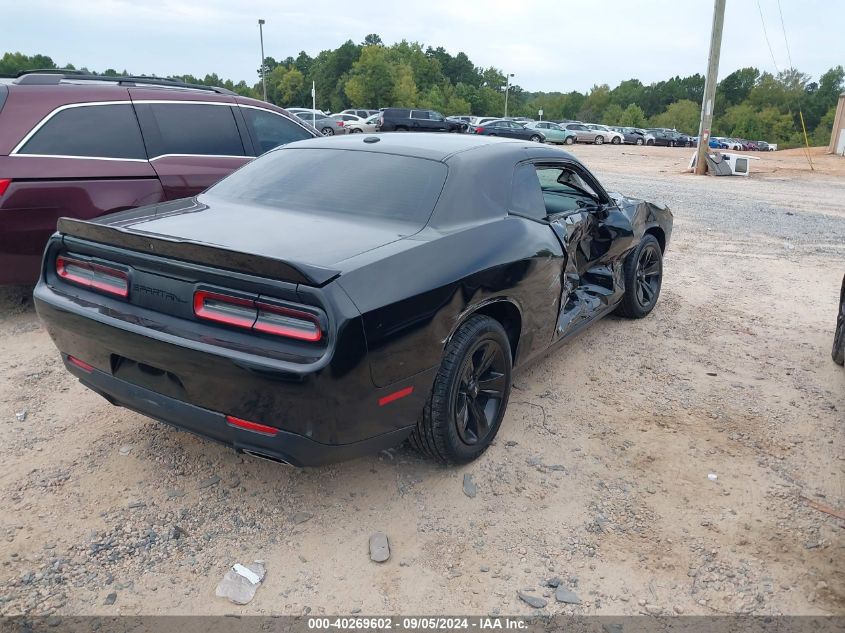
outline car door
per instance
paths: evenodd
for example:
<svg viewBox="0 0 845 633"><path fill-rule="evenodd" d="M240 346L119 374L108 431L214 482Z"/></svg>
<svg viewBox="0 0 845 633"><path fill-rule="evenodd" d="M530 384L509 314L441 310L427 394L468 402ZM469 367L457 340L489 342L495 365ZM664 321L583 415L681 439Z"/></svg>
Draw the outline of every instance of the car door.
<svg viewBox="0 0 845 633"><path fill-rule="evenodd" d="M576 140L580 142L588 141L589 140L593 140L591 133L585 125L579 124L569 124L565 127L572 131L576 134Z"/></svg>
<svg viewBox="0 0 845 633"><path fill-rule="evenodd" d="M240 112L234 102L216 101L211 102L180 100L168 101L138 100L135 105L151 164L158 175L168 200L197 195L253 158L255 153Z"/></svg>
<svg viewBox="0 0 845 633"><path fill-rule="evenodd" d="M620 286L622 260L620 254L630 249L634 243L633 228L629 219L590 174L578 164L567 161L543 161L535 163L550 226L559 239L566 253L566 261L561 284L560 310L556 332L558 338L568 335L604 313L617 302L623 290Z"/></svg>

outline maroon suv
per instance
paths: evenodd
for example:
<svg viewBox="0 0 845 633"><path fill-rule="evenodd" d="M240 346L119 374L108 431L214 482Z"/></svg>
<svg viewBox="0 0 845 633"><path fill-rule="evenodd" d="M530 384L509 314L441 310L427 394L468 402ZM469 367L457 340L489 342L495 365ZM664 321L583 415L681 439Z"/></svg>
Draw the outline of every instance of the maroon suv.
<svg viewBox="0 0 845 633"><path fill-rule="evenodd" d="M226 89L192 85L158 79L30 72L13 79L0 79L0 284L34 283L38 277L43 249L60 216L88 219L115 211L195 195L260 154L279 145L320 135L306 123L270 104L236 95Z"/></svg>

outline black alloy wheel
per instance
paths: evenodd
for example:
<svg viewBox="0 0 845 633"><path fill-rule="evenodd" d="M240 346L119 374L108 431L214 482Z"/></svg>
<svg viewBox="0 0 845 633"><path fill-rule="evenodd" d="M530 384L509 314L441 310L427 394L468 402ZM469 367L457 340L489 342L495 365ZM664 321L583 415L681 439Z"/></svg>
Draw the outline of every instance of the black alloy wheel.
<svg viewBox="0 0 845 633"><path fill-rule="evenodd" d="M498 432L506 410L511 387L512 360L510 343L502 324L487 315L474 315L467 320L449 340L429 398L415 427L409 438L411 445L420 452L442 463L449 464L467 463L475 459L488 448Z"/></svg>
<svg viewBox="0 0 845 633"><path fill-rule="evenodd" d="M541 138L540 136L535 134L530 136L529 140L533 142L541 142Z"/></svg>
<svg viewBox="0 0 845 633"><path fill-rule="evenodd" d="M333 129L333 128L327 126L322 129L321 132L324 136L333 136L335 133Z"/></svg>
<svg viewBox="0 0 845 633"><path fill-rule="evenodd" d="M630 318L643 318L651 312L656 304L661 290L663 269L662 260L662 252L659 242L653 234L645 234L640 243L626 258L623 267L623 273L625 284L624 296L616 309L617 314Z"/></svg>
<svg viewBox="0 0 845 633"><path fill-rule="evenodd" d="M636 293L638 302L644 309L653 307L658 295L662 278L662 264L659 244L649 243L643 248L639 255L636 272L637 286Z"/></svg>
<svg viewBox="0 0 845 633"><path fill-rule="evenodd" d="M480 339L471 349L465 359L453 404L456 428L459 436L464 443L471 446L485 441L496 424L505 395L508 368L503 347L494 339Z"/></svg>
<svg viewBox="0 0 845 633"><path fill-rule="evenodd" d="M845 365L845 294L843 294L840 304L832 351L832 357L835 362L840 365Z"/></svg>

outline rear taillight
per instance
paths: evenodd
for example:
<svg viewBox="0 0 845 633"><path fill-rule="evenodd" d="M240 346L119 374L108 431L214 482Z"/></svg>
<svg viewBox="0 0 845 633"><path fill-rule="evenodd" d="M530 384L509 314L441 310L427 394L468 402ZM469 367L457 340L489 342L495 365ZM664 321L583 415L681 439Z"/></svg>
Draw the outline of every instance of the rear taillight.
<svg viewBox="0 0 845 633"><path fill-rule="evenodd" d="M259 301L200 290L195 292L193 301L194 313L198 318L263 333L309 342L321 341L323 333L319 318L314 314L293 308L275 305Z"/></svg>
<svg viewBox="0 0 845 633"><path fill-rule="evenodd" d="M119 269L87 261L79 260L64 256L58 256L56 260L56 273L62 279L80 286L93 289L124 298L128 296L129 290L128 277L127 273Z"/></svg>
<svg viewBox="0 0 845 633"><path fill-rule="evenodd" d="M278 434L279 429L262 424L241 419L236 417L227 415L226 417L227 423L231 426L269 436L274 436Z"/></svg>
<svg viewBox="0 0 845 633"><path fill-rule="evenodd" d="M243 328L251 328L255 322L257 314L254 300L241 298L203 291L195 291L193 303L195 316L203 319Z"/></svg>
<svg viewBox="0 0 845 633"><path fill-rule="evenodd" d="M0 196L2 196L6 191L12 181L11 179L0 179Z"/></svg>
<svg viewBox="0 0 845 633"><path fill-rule="evenodd" d="M480 134L484 132L486 130L482 127L476 127L475 130L474 130L476 134Z"/></svg>
<svg viewBox="0 0 845 633"><path fill-rule="evenodd" d="M262 332L312 342L320 341L322 334L319 322L316 316L298 310L257 302L257 318L252 329Z"/></svg>
<svg viewBox="0 0 845 633"><path fill-rule="evenodd" d="M344 121L338 121L338 125L339 127L343 127L344 125Z"/></svg>

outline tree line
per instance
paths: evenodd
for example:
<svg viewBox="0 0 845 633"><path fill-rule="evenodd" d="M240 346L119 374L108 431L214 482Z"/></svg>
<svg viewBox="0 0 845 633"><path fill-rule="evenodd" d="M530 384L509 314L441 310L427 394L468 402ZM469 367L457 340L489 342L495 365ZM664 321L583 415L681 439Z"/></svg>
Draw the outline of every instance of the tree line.
<svg viewBox="0 0 845 633"><path fill-rule="evenodd" d="M348 108L413 107L435 109L446 115L461 114L492 116L503 115L507 79L500 69L477 67L464 51L453 55L443 49L405 40L386 46L378 35L368 35L360 45L348 40L335 49L322 51L313 58L305 51L278 61L269 55L264 61L268 101L281 106L311 106L311 82L316 86L317 108L333 112ZM838 64L814 81L812 77L793 68L774 74L749 67L738 69L721 80L717 88L713 134L774 142L785 148L804 144L799 116L802 112L811 144L826 145L829 140L838 96L842 93L845 70ZM667 127L692 135L697 134L704 82L702 74L688 75L646 85L637 79L624 80L613 88L606 84L596 84L588 92L528 92L516 83L508 88L508 115L537 118L540 108L545 119L582 121L636 127ZM172 78L198 84L222 86L244 96L262 98L263 92L260 67L254 84L220 78L216 73L200 77L175 74ZM6 52L0 60L0 75L33 68L59 68L49 56ZM128 75L128 71L105 70L98 74L110 76ZM75 69L72 64L60 68Z"/></svg>

